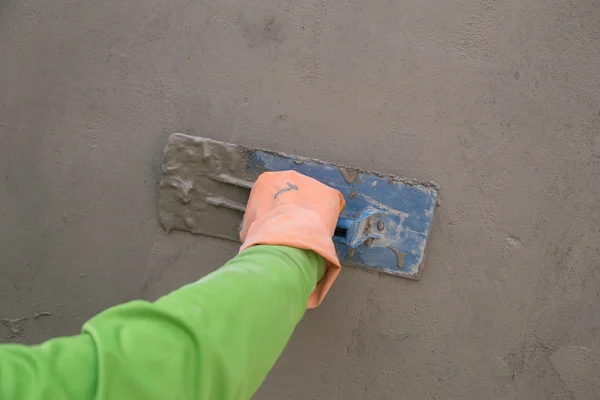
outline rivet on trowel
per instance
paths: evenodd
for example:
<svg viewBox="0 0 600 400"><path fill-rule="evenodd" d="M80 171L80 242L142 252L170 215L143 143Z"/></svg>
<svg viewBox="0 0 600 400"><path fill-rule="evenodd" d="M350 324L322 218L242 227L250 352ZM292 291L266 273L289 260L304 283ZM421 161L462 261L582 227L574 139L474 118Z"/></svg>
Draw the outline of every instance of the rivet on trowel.
<svg viewBox="0 0 600 400"><path fill-rule="evenodd" d="M378 220L377 223L377 228L379 231L383 231L384 227L384 223L380 220Z"/></svg>
<svg viewBox="0 0 600 400"><path fill-rule="evenodd" d="M373 242L374 238L367 238L364 242L365 247L371 247L371 246Z"/></svg>
<svg viewBox="0 0 600 400"><path fill-rule="evenodd" d="M355 252L354 248L350 248L352 247L348 248L347 254L347 258L350 259L354 256Z"/></svg>

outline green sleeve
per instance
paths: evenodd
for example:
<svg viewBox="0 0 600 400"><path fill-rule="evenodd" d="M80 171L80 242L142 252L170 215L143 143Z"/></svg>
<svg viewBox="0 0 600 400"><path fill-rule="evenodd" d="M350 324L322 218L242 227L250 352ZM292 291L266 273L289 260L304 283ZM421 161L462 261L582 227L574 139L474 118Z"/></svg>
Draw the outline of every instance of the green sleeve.
<svg viewBox="0 0 600 400"><path fill-rule="evenodd" d="M308 298L325 271L325 259L311 251L281 246L255 246L243 252L217 271L154 302L134 301L108 309L84 324L82 335L51 340L39 346L0 345L0 399L220 399L249 399L260 385L280 354L305 311Z"/></svg>

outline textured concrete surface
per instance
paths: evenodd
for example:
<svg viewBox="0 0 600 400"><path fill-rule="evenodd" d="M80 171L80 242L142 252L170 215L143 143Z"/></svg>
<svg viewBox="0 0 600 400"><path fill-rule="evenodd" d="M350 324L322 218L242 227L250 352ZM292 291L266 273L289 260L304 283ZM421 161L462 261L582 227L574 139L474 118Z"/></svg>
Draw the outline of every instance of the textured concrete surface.
<svg viewBox="0 0 600 400"><path fill-rule="evenodd" d="M53 336L76 333L83 321L107 306L138 297L153 298L214 269L236 252L234 244L177 233L164 237L156 220L156 188L166 135L178 131L314 157L367 169L437 181L443 190L424 275L419 283L345 268L324 306L308 313L256 399L597 399L600 356L600 100L600 6L592 0L464 0L460 2L388 0L330 2L149 0L66 1L0 0L0 318L27 320L0 324L1 340L37 342Z"/></svg>

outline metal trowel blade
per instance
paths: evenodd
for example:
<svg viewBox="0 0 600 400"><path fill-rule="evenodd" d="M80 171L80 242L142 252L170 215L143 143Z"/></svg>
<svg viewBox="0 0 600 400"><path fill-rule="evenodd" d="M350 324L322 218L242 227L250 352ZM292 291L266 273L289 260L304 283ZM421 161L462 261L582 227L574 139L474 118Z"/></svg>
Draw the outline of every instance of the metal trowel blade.
<svg viewBox="0 0 600 400"><path fill-rule="evenodd" d="M295 170L340 191L346 200L333 239L340 260L342 264L418 280L424 265L425 251L439 194L438 185L331 164L327 162L176 133L170 136L164 152L163 174L159 187L159 220L167 232L173 229L235 241L239 241L239 229L252 184L261 173L267 171Z"/></svg>

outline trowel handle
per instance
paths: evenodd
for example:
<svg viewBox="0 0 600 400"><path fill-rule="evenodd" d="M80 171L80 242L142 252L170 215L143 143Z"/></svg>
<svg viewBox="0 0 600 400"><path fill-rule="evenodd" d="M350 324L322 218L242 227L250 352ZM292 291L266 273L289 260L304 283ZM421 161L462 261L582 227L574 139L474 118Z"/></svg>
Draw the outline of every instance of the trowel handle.
<svg viewBox="0 0 600 400"><path fill-rule="evenodd" d="M337 222L335 232L333 236L337 240L349 245L352 247L356 247L369 239L372 235L359 233L357 224L361 221L376 211L366 211L369 215L360 218L356 220L340 217ZM215 196L211 197L206 197L205 201L210 204L219 207L224 207L241 212L245 212L246 208L245 204L237 202L221 196ZM219 174L219 175L209 177L213 180L250 190L255 182L240 179L226 174Z"/></svg>

